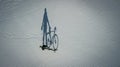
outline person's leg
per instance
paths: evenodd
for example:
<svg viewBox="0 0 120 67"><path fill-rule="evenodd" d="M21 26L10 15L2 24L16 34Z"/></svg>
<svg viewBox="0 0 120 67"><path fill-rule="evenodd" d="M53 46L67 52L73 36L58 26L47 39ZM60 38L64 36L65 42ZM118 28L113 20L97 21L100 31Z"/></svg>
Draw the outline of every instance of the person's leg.
<svg viewBox="0 0 120 67"><path fill-rule="evenodd" d="M45 36L46 38L45 33L43 33L43 46L41 46L42 50L46 49L45 48Z"/></svg>
<svg viewBox="0 0 120 67"><path fill-rule="evenodd" d="M45 33L43 33L43 46L45 43Z"/></svg>
<svg viewBox="0 0 120 67"><path fill-rule="evenodd" d="M43 40L42 38L43 42L42 40L42 46L39 46L43 49L41 50L44 50L44 40L45 42L44 38L45 40L44 31L43 34Z"/></svg>
<svg viewBox="0 0 120 67"><path fill-rule="evenodd" d="M47 47L47 33L45 33L45 43Z"/></svg>

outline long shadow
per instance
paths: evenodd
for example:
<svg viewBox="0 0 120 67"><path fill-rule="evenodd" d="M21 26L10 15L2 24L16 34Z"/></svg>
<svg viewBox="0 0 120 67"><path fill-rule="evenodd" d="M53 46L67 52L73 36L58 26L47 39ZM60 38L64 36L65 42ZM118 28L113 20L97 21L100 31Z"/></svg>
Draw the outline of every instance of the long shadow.
<svg viewBox="0 0 120 67"><path fill-rule="evenodd" d="M58 47L58 44L57 42L57 45L56 42L57 41L58 43L58 36L57 35L55 32L56 32L56 27L54 27L54 30L51 30L51 28L47 14L47 9L45 7L44 12L43 19L41 29L43 32L42 45L43 46L39 46L43 49L42 50L46 49L54 51L56 51ZM53 49L49 47L52 45L54 48ZM56 47L57 46L55 49L54 45L55 47L54 43L55 45L56 43ZM52 36L51 37L51 35L52 35ZM56 39L56 38L57 38L57 39Z"/></svg>

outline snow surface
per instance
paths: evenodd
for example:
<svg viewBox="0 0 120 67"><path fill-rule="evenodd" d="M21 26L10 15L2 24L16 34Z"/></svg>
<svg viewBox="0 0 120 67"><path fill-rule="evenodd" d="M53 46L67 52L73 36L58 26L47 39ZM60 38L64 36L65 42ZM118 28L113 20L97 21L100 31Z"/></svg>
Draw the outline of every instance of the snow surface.
<svg viewBox="0 0 120 67"><path fill-rule="evenodd" d="M119 67L120 65L120 26L119 28L120 22L120 6L120 1L118 0L0 0L0 67ZM49 20L52 27L52 29L55 25L57 28L57 33L59 37L59 42L60 40L58 51L55 52L47 50L43 51L38 47L43 44L42 43L42 32L40 29L41 27L44 10L44 8L47 8Z"/></svg>

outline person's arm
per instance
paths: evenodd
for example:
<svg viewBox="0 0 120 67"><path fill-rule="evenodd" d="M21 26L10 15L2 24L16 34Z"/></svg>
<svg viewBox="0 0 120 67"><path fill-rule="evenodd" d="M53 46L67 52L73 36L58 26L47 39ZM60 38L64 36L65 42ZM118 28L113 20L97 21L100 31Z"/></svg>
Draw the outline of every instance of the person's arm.
<svg viewBox="0 0 120 67"><path fill-rule="evenodd" d="M41 31L43 28L43 23L45 22L42 22Z"/></svg>
<svg viewBox="0 0 120 67"><path fill-rule="evenodd" d="M44 12L43 19L41 29L42 30L43 29L45 17L45 13Z"/></svg>
<svg viewBox="0 0 120 67"><path fill-rule="evenodd" d="M48 25L50 29L50 24L48 19Z"/></svg>
<svg viewBox="0 0 120 67"><path fill-rule="evenodd" d="M51 32L51 27L48 19L46 20L48 21L47 24L48 22L49 32Z"/></svg>

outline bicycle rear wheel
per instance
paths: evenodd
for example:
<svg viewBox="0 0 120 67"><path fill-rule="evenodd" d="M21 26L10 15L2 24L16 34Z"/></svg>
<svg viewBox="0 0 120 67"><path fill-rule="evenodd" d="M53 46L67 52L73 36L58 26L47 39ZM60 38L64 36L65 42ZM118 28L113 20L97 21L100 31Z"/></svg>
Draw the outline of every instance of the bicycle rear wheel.
<svg viewBox="0 0 120 67"><path fill-rule="evenodd" d="M51 43L51 39L50 34L47 34L47 47L49 47L50 49Z"/></svg>
<svg viewBox="0 0 120 67"><path fill-rule="evenodd" d="M57 34L56 34L52 37L53 43L53 50L57 50L58 49L59 41Z"/></svg>

